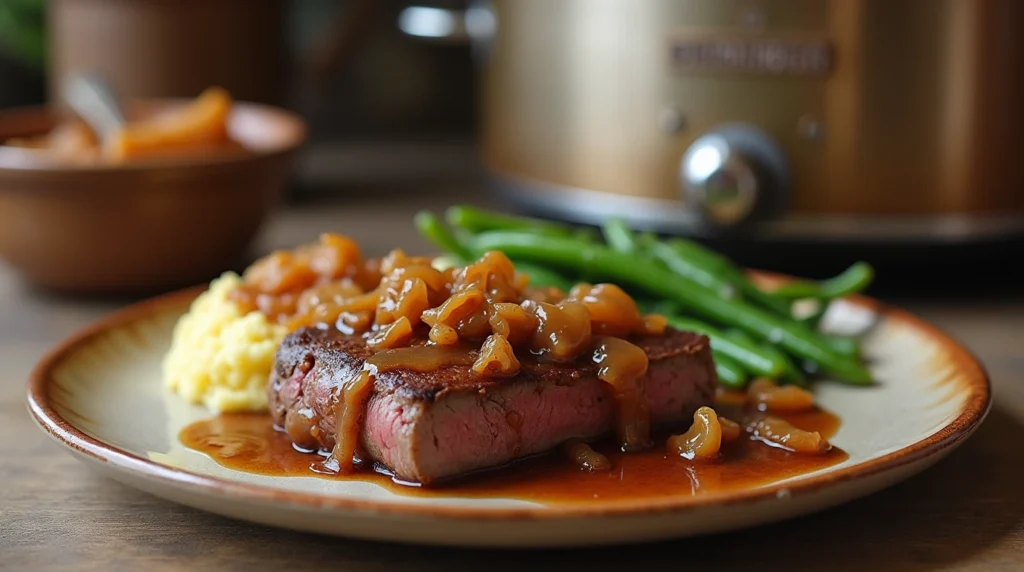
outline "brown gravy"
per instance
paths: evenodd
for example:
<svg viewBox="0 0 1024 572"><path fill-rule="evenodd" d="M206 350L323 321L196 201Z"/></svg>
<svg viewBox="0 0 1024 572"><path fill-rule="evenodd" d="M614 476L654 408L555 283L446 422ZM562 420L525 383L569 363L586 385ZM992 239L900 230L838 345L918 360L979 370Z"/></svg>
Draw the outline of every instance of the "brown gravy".
<svg viewBox="0 0 1024 572"><path fill-rule="evenodd" d="M838 464L849 456L836 447L824 454L816 455L794 453L753 440L744 432L737 441L723 445L721 459L714 461L693 461L667 454L664 445L666 435L657 435L657 446L647 451L622 453L613 441L593 445L613 464L610 471L589 471L581 469L560 452L520 461L509 466L427 488L395 482L388 474L367 471L348 474L327 474L315 472L310 467L324 459L319 454L296 451L286 434L274 429L267 414L225 414L191 424L181 431L179 437L184 446L206 454L223 466L245 472L276 476L300 476L373 482L397 494L419 496L497 497L568 503L601 500L652 500L667 496L692 495L733 491L764 485ZM839 428L839 419L827 411L816 409L808 412L778 415L800 429L819 432L827 440ZM728 407L718 406L725 416L732 414Z"/></svg>
<svg viewBox="0 0 1024 572"><path fill-rule="evenodd" d="M405 369L422 372L433 371L443 366L454 365L470 366L476 359L470 348L461 346L451 347L432 345L419 345L421 346L403 347L379 351L365 361L376 371L380 372L398 369Z"/></svg>

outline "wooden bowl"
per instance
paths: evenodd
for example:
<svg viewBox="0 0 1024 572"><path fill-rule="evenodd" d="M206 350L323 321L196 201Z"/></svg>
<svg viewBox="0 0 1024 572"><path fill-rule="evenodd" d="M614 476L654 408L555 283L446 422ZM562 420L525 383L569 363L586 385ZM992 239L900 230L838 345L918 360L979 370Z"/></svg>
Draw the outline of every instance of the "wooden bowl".
<svg viewBox="0 0 1024 572"><path fill-rule="evenodd" d="M161 291L208 280L239 261L274 205L281 198L296 150L305 141L306 125L300 118L279 108L236 102L228 122L230 135L249 149L243 154L213 154L187 159L156 159L120 164L79 164L58 160L42 151L0 145L0 255L31 283L48 290L88 295L125 295ZM51 106L0 111L0 142L12 137L42 134L55 126L61 113ZM128 105L129 118L185 104L181 99L138 101Z"/></svg>

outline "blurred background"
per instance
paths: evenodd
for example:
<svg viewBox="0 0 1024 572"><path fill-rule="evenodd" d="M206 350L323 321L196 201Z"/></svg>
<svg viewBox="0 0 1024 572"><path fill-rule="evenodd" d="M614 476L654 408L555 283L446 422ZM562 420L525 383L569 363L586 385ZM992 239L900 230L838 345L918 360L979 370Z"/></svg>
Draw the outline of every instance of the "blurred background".
<svg viewBox="0 0 1024 572"><path fill-rule="evenodd" d="M1005 269L1019 258L1024 230L1024 110L1024 3L1013 0L411 0L0 0L0 114L0 138L19 108L60 104L60 85L77 72L100 73L123 98L193 98L210 85L224 86L236 100L276 106L302 117L307 131L272 214L303 205L354 205L383 200L410 213L422 205L467 202L586 224L621 215L637 228L695 236L754 266L815 276L832 275L859 258L877 265L881 286L963 288L1020 286ZM0 215L29 227L22 202L1 198L26 191L24 167L0 159ZM27 240L9 231L7 242Z"/></svg>
<svg viewBox="0 0 1024 572"><path fill-rule="evenodd" d="M0 5L0 106L7 107L59 102L60 83L77 72L101 72L122 97L194 97L213 84L226 88L236 99L280 106L296 111L308 122L309 140L296 171L293 194L322 191L343 192L350 183L366 183L366 158L381 149L403 158L386 173L372 173L368 176L416 176L465 171L465 154L476 126L476 74L466 44L423 41L402 33L397 20L408 3L392 0L84 0L1 0ZM447 2L448 7L459 8L463 2Z"/></svg>

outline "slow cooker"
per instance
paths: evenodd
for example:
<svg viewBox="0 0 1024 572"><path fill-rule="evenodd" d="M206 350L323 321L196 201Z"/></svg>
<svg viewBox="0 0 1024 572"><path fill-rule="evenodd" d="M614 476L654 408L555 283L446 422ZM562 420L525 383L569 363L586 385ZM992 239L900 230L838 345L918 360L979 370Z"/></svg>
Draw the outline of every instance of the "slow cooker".
<svg viewBox="0 0 1024 572"><path fill-rule="evenodd" d="M469 3L465 10L415 5L402 12L399 25L410 35L470 43L482 76L481 152L490 179L501 195L527 209L586 224L618 215L640 229L704 236L734 236L764 239L959 241L1018 236L1024 231L1024 58L1024 3L1016 0L495 0Z"/></svg>

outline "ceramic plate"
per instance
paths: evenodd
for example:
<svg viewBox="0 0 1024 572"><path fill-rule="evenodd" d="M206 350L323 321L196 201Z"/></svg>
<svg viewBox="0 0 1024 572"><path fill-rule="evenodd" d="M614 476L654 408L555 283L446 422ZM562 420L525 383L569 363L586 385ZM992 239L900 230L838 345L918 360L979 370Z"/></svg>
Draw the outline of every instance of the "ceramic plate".
<svg viewBox="0 0 1024 572"><path fill-rule="evenodd" d="M918 473L948 454L977 428L990 408L990 387L984 370L969 352L932 326L905 312L864 298L836 304L827 317L827 327L839 331L868 327L863 349L880 384L868 389L823 382L816 389L818 402L843 420L832 442L850 455L843 463L783 481L733 492L669 497L655 502L548 505L511 499L432 498L400 496L374 484L309 477L269 477L230 470L179 443L176 436L186 424L211 416L206 410L185 403L161 389L160 362L169 345L172 326L198 292L189 290L131 306L84 330L57 348L37 366L29 387L29 409L41 427L81 460L122 483L179 503L228 516L281 527L367 539L468 546L566 546L634 542L725 531L803 515L867 495Z"/></svg>

